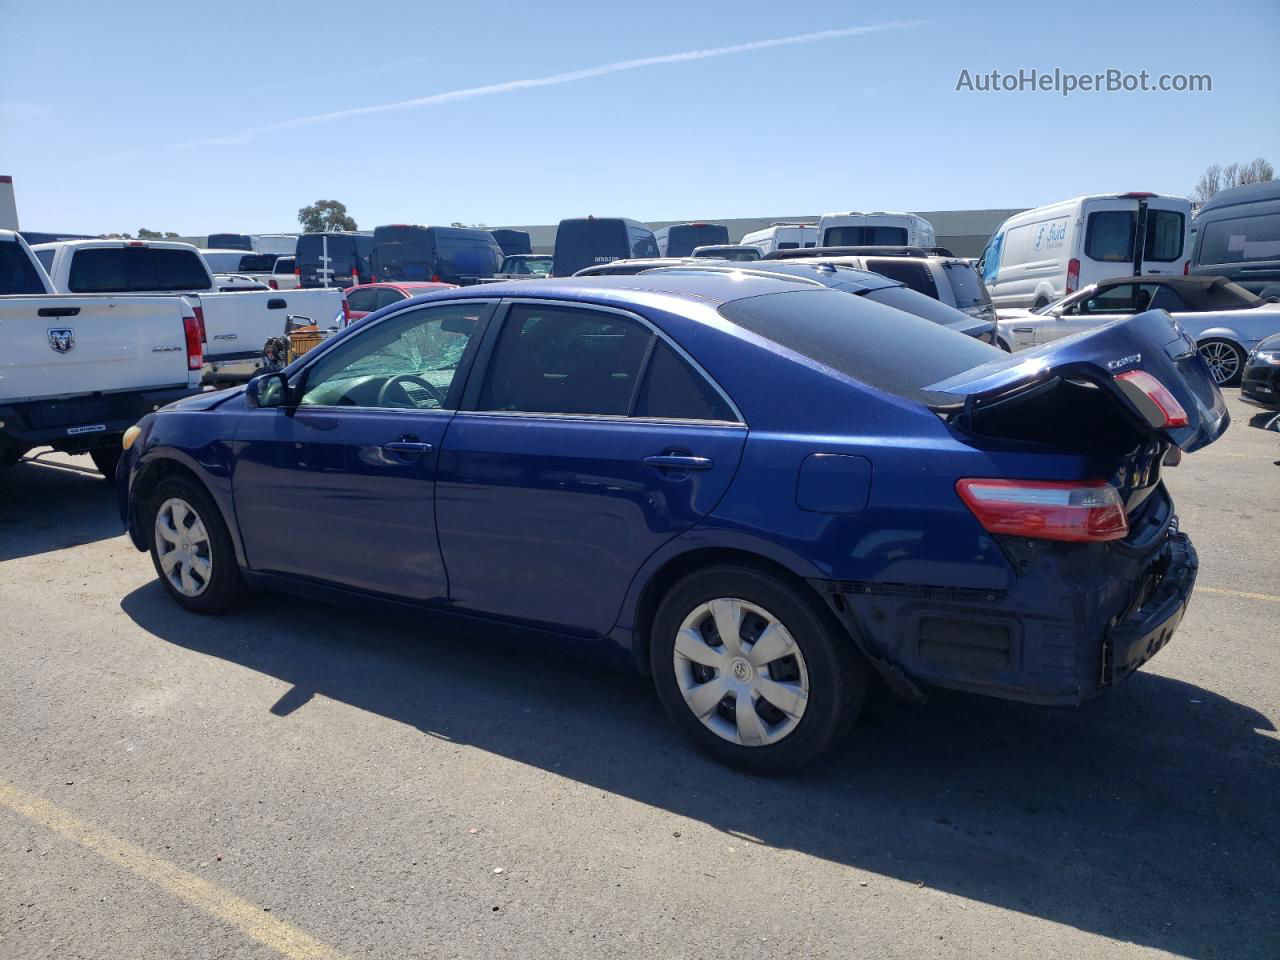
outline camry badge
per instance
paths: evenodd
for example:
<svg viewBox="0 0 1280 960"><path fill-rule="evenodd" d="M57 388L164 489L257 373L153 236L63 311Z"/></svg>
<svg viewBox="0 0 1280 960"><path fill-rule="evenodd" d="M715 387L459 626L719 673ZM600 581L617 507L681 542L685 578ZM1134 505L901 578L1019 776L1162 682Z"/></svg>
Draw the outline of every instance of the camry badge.
<svg viewBox="0 0 1280 960"><path fill-rule="evenodd" d="M75 347L74 331L70 328L52 328L47 330L50 347L56 352L63 354L70 352Z"/></svg>

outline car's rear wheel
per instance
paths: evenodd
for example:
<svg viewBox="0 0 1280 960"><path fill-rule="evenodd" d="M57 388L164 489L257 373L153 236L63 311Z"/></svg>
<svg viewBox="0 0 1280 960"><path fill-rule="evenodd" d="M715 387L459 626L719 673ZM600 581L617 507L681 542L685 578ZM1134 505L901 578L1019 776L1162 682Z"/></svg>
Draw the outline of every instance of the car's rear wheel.
<svg viewBox="0 0 1280 960"><path fill-rule="evenodd" d="M169 595L186 609L202 614L222 613L237 606L244 598L245 590L229 533L219 511L205 490L191 480L175 478L161 482L151 494L146 514L151 538L151 553L156 572Z"/></svg>
<svg viewBox="0 0 1280 960"><path fill-rule="evenodd" d="M668 713L699 747L719 761L756 773L775 774L796 770L833 746L850 727L865 697L866 669L852 642L816 602L779 578L748 566L720 566L695 573L678 582L661 602L655 614L650 643L650 660L657 691Z"/></svg>
<svg viewBox="0 0 1280 960"><path fill-rule="evenodd" d="M1244 352L1236 345L1226 339L1212 338L1199 342L1199 351L1208 363L1216 384L1220 387L1236 385L1240 380L1245 362Z"/></svg>

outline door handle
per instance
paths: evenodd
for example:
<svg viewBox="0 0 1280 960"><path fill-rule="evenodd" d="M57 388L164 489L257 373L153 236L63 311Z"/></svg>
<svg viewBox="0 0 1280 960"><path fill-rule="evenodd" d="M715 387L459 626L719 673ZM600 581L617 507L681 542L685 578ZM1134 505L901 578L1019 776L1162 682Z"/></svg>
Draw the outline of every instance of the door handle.
<svg viewBox="0 0 1280 960"><path fill-rule="evenodd" d="M665 454L645 457L643 463L661 470L704 470L709 469L714 465L711 459L702 456Z"/></svg>
<svg viewBox="0 0 1280 960"><path fill-rule="evenodd" d="M430 452L433 449L430 443L411 441L394 441L381 445L384 450L398 453L415 454Z"/></svg>

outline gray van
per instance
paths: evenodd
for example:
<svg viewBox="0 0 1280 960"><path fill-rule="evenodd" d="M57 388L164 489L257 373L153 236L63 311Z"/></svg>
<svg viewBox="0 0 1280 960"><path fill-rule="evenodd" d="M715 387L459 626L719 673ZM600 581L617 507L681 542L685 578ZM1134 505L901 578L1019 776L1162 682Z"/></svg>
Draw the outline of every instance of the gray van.
<svg viewBox="0 0 1280 960"><path fill-rule="evenodd" d="M1280 181L1268 181L1227 189L1208 200L1197 213L1193 226L1194 235L1189 272L1193 275L1224 276L1261 297L1280 296Z"/></svg>

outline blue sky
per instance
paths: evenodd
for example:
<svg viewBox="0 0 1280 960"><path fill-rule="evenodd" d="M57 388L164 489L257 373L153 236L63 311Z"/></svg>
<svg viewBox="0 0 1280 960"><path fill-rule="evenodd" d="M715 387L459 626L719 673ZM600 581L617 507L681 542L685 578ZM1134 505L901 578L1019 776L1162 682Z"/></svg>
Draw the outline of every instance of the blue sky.
<svg viewBox="0 0 1280 960"><path fill-rule="evenodd" d="M0 0L0 174L13 174L23 228L91 232L154 229L188 232L294 230L297 208L322 197L343 200L363 228L389 222L547 223L590 213L650 220L800 214L835 209L948 209L1031 206L1089 192L1144 190L1186 194L1207 165L1265 156L1280 167L1280 3L1148 4L1061 3L1043 9L1022 3L949 4L602 2L364 3L59 3ZM1089 73L1108 69L1212 74L1212 93L973 93L954 90L961 71L1033 69Z"/></svg>

